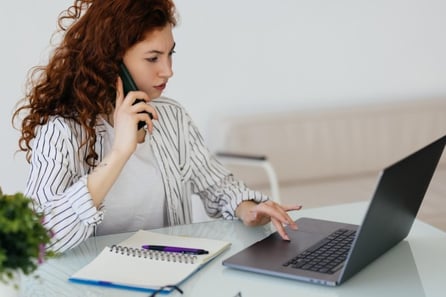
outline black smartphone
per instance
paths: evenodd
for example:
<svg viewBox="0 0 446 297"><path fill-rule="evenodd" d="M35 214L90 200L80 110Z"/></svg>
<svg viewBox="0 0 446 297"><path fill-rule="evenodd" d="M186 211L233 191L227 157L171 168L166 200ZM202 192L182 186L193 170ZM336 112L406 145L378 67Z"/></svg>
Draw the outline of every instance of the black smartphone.
<svg viewBox="0 0 446 297"><path fill-rule="evenodd" d="M120 66L119 74L121 78L123 83L124 95L125 97L130 91L134 91L138 90L135 83L130 74L127 68L123 62L122 63L121 61ZM146 123L144 121L140 121L138 124L138 130L144 127ZM136 99L134 103L132 104L135 104L144 100L140 99ZM151 119L153 119L153 115L149 112L147 112L147 113Z"/></svg>

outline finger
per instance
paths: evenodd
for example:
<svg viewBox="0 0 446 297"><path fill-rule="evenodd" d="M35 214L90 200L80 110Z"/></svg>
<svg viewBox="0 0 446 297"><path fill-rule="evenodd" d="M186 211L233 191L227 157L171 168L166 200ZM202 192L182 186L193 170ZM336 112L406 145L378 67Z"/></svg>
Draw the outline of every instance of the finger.
<svg viewBox="0 0 446 297"><path fill-rule="evenodd" d="M272 219L272 222L280 236L285 240L290 241L290 239L287 234L284 227L283 226L281 222L275 219Z"/></svg>
<svg viewBox="0 0 446 297"><path fill-rule="evenodd" d="M297 231L298 227L296 223L290 216L286 210L288 208L283 206L279 204L275 204L279 207L278 214L280 215L275 217L275 218L279 219L282 224L283 225L288 226L292 229ZM291 207L292 210L296 209L297 208L295 207ZM299 210L300 208L301 207L297 207Z"/></svg>
<svg viewBox="0 0 446 297"><path fill-rule="evenodd" d="M151 101L150 97L144 92L142 91L129 91L124 100L126 102L130 105L134 105L136 100L142 100L146 102L146 103Z"/></svg>
<svg viewBox="0 0 446 297"><path fill-rule="evenodd" d="M289 217L289 216L282 206L272 201L266 201L266 202L258 204L256 208L258 212L265 214L280 221L284 224L288 225L294 221Z"/></svg>
<svg viewBox="0 0 446 297"><path fill-rule="evenodd" d="M121 78L118 75L116 82L116 97L115 108L118 108L122 103L124 99L123 93L123 86Z"/></svg>
<svg viewBox="0 0 446 297"><path fill-rule="evenodd" d="M284 211L288 212L289 211L301 210L303 206L301 205L285 205L287 206L281 205L281 207Z"/></svg>
<svg viewBox="0 0 446 297"><path fill-rule="evenodd" d="M132 106L132 112L139 113L147 114L150 117L151 114L151 120L158 120L158 115L156 109L152 106L146 103L142 102L141 102ZM150 116L149 114L150 112Z"/></svg>
<svg viewBox="0 0 446 297"><path fill-rule="evenodd" d="M250 213L250 219L247 223L250 225L254 226L259 225L263 225L271 221L271 217L267 215L263 214L259 214L257 211L253 210L251 210Z"/></svg>
<svg viewBox="0 0 446 297"><path fill-rule="evenodd" d="M132 112L138 113L149 112L153 114L154 112L156 113L155 109L151 106L145 102L144 101L140 101L140 102L135 103L130 107Z"/></svg>
<svg viewBox="0 0 446 297"><path fill-rule="evenodd" d="M301 205L293 205L291 206L281 206L284 211L286 212L286 216L287 218L288 224L292 229L297 230L298 228L298 227L294 220L289 216L288 212L291 211L295 211L303 209Z"/></svg>
<svg viewBox="0 0 446 297"><path fill-rule="evenodd" d="M148 112L152 115L153 119L154 120L158 120L158 115L156 109L152 106L148 104L144 104L144 111Z"/></svg>
<svg viewBox="0 0 446 297"><path fill-rule="evenodd" d="M147 113L143 112L144 113L137 113L137 122L138 122L142 121L146 123L148 132L151 133L153 132L153 123L150 117Z"/></svg>

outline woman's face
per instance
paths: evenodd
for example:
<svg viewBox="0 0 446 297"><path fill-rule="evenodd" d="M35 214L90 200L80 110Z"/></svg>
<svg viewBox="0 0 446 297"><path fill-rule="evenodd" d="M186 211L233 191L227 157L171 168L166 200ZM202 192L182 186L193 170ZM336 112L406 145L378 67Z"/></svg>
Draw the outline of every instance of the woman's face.
<svg viewBox="0 0 446 297"><path fill-rule="evenodd" d="M137 43L127 50L123 57L124 63L128 69L139 90L144 91L152 99L158 98L165 88L169 78L173 75L172 68L172 55L174 52L175 43L173 37L171 24L164 27L146 34L145 39Z"/></svg>

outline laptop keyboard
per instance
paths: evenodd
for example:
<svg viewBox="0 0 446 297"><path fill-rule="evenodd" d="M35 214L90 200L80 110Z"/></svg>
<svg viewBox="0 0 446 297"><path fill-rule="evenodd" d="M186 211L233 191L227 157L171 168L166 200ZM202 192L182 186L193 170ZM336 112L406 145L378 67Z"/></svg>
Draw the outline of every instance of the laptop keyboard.
<svg viewBox="0 0 446 297"><path fill-rule="evenodd" d="M313 271L330 274L334 273L342 267L347 256L356 233L354 230L338 229L328 236L283 264L283 266L288 266L293 268Z"/></svg>

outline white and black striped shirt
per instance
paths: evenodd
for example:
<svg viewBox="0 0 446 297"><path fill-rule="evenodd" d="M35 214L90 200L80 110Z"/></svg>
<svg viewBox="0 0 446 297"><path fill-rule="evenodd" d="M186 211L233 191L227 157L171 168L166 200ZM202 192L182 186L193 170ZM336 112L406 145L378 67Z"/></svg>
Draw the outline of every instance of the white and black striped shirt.
<svg viewBox="0 0 446 297"><path fill-rule="evenodd" d="M206 147L200 133L183 107L174 100L163 97L150 102L157 111L160 120L154 122L154 128L152 136L152 147L161 172L166 199L168 224L172 225L190 223L192 215L190 193L189 189L200 196L209 215L213 217L235 218L235 209L244 200L266 201L268 197L259 192L251 190L238 180L212 156ZM38 127L32 145L31 169L25 194L35 200L37 208L45 214L45 226L54 232L53 241L48 248L62 252L77 245L94 234L95 227L104 220L104 214L102 210L95 207L87 187L87 176L92 169L85 161L87 147L79 145L85 140L86 134L82 127L74 121L58 117L52 117L47 124ZM96 127L97 140L95 144L95 149L99 156L98 163L102 161L104 154L104 139L105 127L100 122Z"/></svg>

